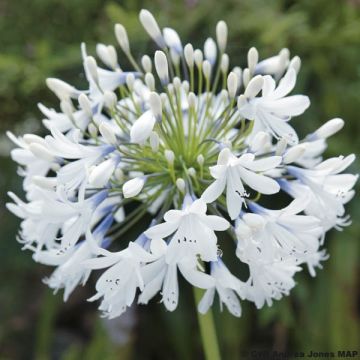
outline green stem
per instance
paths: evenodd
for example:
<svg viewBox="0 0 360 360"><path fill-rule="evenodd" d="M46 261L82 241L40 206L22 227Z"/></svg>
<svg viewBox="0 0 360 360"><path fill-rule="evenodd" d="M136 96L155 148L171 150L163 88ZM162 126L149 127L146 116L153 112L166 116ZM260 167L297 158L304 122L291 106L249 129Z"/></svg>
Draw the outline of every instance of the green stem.
<svg viewBox="0 0 360 360"><path fill-rule="evenodd" d="M214 321L213 316L211 309L210 308L206 314L202 314L197 311L198 319L202 342L203 348L205 355L205 360L220 360L221 358L217 339ZM199 303L203 295L203 290L199 288L193 287L194 291L194 295L196 304Z"/></svg>

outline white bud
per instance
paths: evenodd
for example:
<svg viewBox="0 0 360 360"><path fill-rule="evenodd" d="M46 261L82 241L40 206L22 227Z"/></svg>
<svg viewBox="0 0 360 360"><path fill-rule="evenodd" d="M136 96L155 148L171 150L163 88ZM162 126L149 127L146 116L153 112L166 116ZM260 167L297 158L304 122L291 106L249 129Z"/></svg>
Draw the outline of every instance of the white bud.
<svg viewBox="0 0 360 360"><path fill-rule="evenodd" d="M99 129L100 133L107 143L113 145L117 143L117 140L115 135L114 130L110 124L104 121L99 125Z"/></svg>
<svg viewBox="0 0 360 360"><path fill-rule="evenodd" d="M84 63L87 70L92 79L97 83L98 83L98 75L97 64L95 58L91 56L87 56L85 59Z"/></svg>
<svg viewBox="0 0 360 360"><path fill-rule="evenodd" d="M251 150L256 153L256 152L261 150L264 147L268 140L268 134L262 131L259 131L254 137L251 142Z"/></svg>
<svg viewBox="0 0 360 360"><path fill-rule="evenodd" d="M179 178L176 181L176 185L179 190L181 193L185 193L186 185L185 181L183 180L185 179Z"/></svg>
<svg viewBox="0 0 360 360"><path fill-rule="evenodd" d="M222 102L225 102L229 97L229 93L226 89L222 89L220 93L220 97Z"/></svg>
<svg viewBox="0 0 360 360"><path fill-rule="evenodd" d="M159 137L157 133L153 131L152 131L150 135L150 145L153 152L157 152L159 148Z"/></svg>
<svg viewBox="0 0 360 360"><path fill-rule="evenodd" d="M104 102L106 107L111 109L112 108L117 105L117 97L115 93L111 91L108 90L104 92Z"/></svg>
<svg viewBox="0 0 360 360"><path fill-rule="evenodd" d="M188 103L190 108L195 108L196 104L196 95L192 92L190 92L188 96Z"/></svg>
<svg viewBox="0 0 360 360"><path fill-rule="evenodd" d="M180 78L176 77L174 77L173 82L173 83L175 90L179 91L179 90L181 87L181 82Z"/></svg>
<svg viewBox="0 0 360 360"><path fill-rule="evenodd" d="M124 175L123 170L119 167L118 166L114 172L114 176L116 180L117 181L121 183L122 181L123 183Z"/></svg>
<svg viewBox="0 0 360 360"><path fill-rule="evenodd" d="M204 156L201 154L197 156L197 161L200 166L203 166L204 162Z"/></svg>
<svg viewBox="0 0 360 360"><path fill-rule="evenodd" d="M275 150L275 154L276 156L281 155L283 154L287 146L287 140L284 138L282 138L277 142Z"/></svg>
<svg viewBox="0 0 360 360"><path fill-rule="evenodd" d="M156 71L160 79L163 84L167 84L169 82L168 63L167 58L164 52L160 51L156 51L154 59Z"/></svg>
<svg viewBox="0 0 360 360"><path fill-rule="evenodd" d="M250 98L252 98L256 96L261 91L263 84L263 77L260 75L258 75L251 79L246 88L244 93L245 97Z"/></svg>
<svg viewBox="0 0 360 360"><path fill-rule="evenodd" d="M126 77L126 82L127 86L131 92L132 91L133 91L135 79L135 77L133 73L128 73Z"/></svg>
<svg viewBox="0 0 360 360"><path fill-rule="evenodd" d="M134 123L131 128L130 132L131 142L140 144L145 142L147 140L151 133L154 127L156 119L155 118L151 111L149 110L142 114Z"/></svg>
<svg viewBox="0 0 360 360"><path fill-rule="evenodd" d="M152 73L149 72L145 74L145 83L148 88L152 91L156 90L155 89L155 79Z"/></svg>
<svg viewBox="0 0 360 360"><path fill-rule="evenodd" d="M188 169L188 175L192 177L196 177L196 170L192 167Z"/></svg>
<svg viewBox="0 0 360 360"><path fill-rule="evenodd" d="M164 155L165 153L165 157L168 162L168 163L172 165L174 163L175 155L173 151L171 150L165 150Z"/></svg>
<svg viewBox="0 0 360 360"><path fill-rule="evenodd" d="M141 191L142 190L145 183L145 179L142 177L136 177L136 178L129 180L125 182L122 188L124 198L131 198L137 196Z"/></svg>
<svg viewBox="0 0 360 360"><path fill-rule="evenodd" d="M153 114L157 119L161 119L162 115L162 104L161 99L158 93L155 92L151 92L149 98L149 100L150 108Z"/></svg>
<svg viewBox="0 0 360 360"><path fill-rule="evenodd" d="M220 63L221 70L223 73L227 73L229 66L229 56L227 54L223 54L221 58L221 65Z"/></svg>
<svg viewBox="0 0 360 360"><path fill-rule="evenodd" d="M301 157L304 153L306 149L304 145L302 145L300 144L290 148L285 154L283 157L283 162L284 164L288 164L292 163Z"/></svg>
<svg viewBox="0 0 360 360"><path fill-rule="evenodd" d="M228 30L227 25L224 21L220 21L217 23L216 30L216 36L218 45L221 52L224 52L227 44Z"/></svg>
<svg viewBox="0 0 360 360"><path fill-rule="evenodd" d="M96 49L97 54L98 56L104 64L113 69L117 68L117 54L115 49L112 45L107 46L103 44L97 44Z"/></svg>
<svg viewBox="0 0 360 360"><path fill-rule="evenodd" d="M189 83L187 80L184 80L182 83L182 87L186 94L187 93L188 93L190 88L190 84Z"/></svg>
<svg viewBox="0 0 360 360"><path fill-rule="evenodd" d="M184 48L184 54L185 60L189 68L192 68L194 65L194 50L192 45L190 44L186 44Z"/></svg>
<svg viewBox="0 0 360 360"><path fill-rule="evenodd" d="M78 100L79 104L81 108L86 114L88 117L92 117L93 116L91 103L88 97L83 93L79 95Z"/></svg>
<svg viewBox="0 0 360 360"><path fill-rule="evenodd" d="M115 27L115 35L118 42L121 48L124 52L125 54L130 53L130 50L128 36L126 30L124 26L120 24L116 24Z"/></svg>
<svg viewBox="0 0 360 360"><path fill-rule="evenodd" d="M55 94L60 100L67 99L74 96L74 95L78 93L78 92L74 87L59 79L53 78L47 78L46 80L46 84L51 91L55 93Z"/></svg>
<svg viewBox="0 0 360 360"><path fill-rule="evenodd" d="M151 73L152 69L152 63L151 59L148 55L144 55L141 59L141 63L143 68L146 74L147 73Z"/></svg>
<svg viewBox="0 0 360 360"><path fill-rule="evenodd" d="M251 77L250 70L247 68L246 67L243 71L242 76L243 80L242 78L242 82L244 85L245 88L249 83Z"/></svg>
<svg viewBox="0 0 360 360"><path fill-rule="evenodd" d="M257 49L254 47L252 47L248 52L247 56L248 62L248 67L251 75L252 74L253 74L255 70L255 68L258 62L259 56Z"/></svg>
<svg viewBox="0 0 360 360"><path fill-rule="evenodd" d="M241 109L248 101L248 99L243 95L241 95L238 97L237 104L238 109Z"/></svg>
<svg viewBox="0 0 360 360"><path fill-rule="evenodd" d="M204 53L206 60L208 60L212 66L214 65L216 60L217 54L217 50L215 41L211 38L207 38L207 39L204 44Z"/></svg>
<svg viewBox="0 0 360 360"><path fill-rule="evenodd" d="M97 127L92 123L91 122L88 126L88 130L89 134L93 137L97 137L98 131Z"/></svg>
<svg viewBox="0 0 360 360"><path fill-rule="evenodd" d="M333 135L343 128L344 124L344 120L343 120L339 118L335 118L328 121L318 129L316 130L314 134L316 138L320 138L325 139Z"/></svg>
<svg viewBox="0 0 360 360"><path fill-rule="evenodd" d="M42 159L49 162L53 162L55 159L54 155L48 150L45 146L38 143L32 143L29 145L29 149L33 154L35 156L38 158Z"/></svg>
<svg viewBox="0 0 360 360"><path fill-rule="evenodd" d="M111 177L115 169L116 164L114 160L115 159L110 158L101 163L93 168L89 176L88 181L91 186L98 188L102 188L107 184Z"/></svg>
<svg viewBox="0 0 360 360"><path fill-rule="evenodd" d="M227 79L227 87L229 94L230 97L233 98L235 97L238 87L238 79L237 75L234 72L230 72Z"/></svg>
<svg viewBox="0 0 360 360"><path fill-rule="evenodd" d="M168 102L168 98L166 93L161 93L160 96L162 102L162 106L165 107L166 107L166 106Z"/></svg>
<svg viewBox="0 0 360 360"><path fill-rule="evenodd" d="M233 72L237 75L238 79L238 89L240 89L242 82L242 69L239 67L237 66L233 68L232 72Z"/></svg>
<svg viewBox="0 0 360 360"><path fill-rule="evenodd" d="M175 30L171 28L165 27L163 30L163 37L166 44L170 49L174 50L177 54L181 54L182 52L182 46L181 41L179 36Z"/></svg>
<svg viewBox="0 0 360 360"><path fill-rule="evenodd" d="M47 189L49 190L53 190L56 188L57 184L57 178L55 177L45 177L36 175L31 178L32 183L41 188Z"/></svg>
<svg viewBox="0 0 360 360"><path fill-rule="evenodd" d="M194 56L195 64L198 66L196 67L201 67L203 60L203 54L201 50L200 49L196 49L194 52Z"/></svg>
<svg viewBox="0 0 360 360"><path fill-rule="evenodd" d="M172 49L174 48L170 48L170 56L172 63L176 66L178 66L180 62L180 57L179 53L174 50Z"/></svg>
<svg viewBox="0 0 360 360"><path fill-rule="evenodd" d="M301 67L301 60L299 56L294 56L296 57L293 57L289 64L289 68L293 68L295 70L296 74L298 74Z"/></svg>
<svg viewBox="0 0 360 360"><path fill-rule="evenodd" d="M209 61L207 60L206 59L203 63L203 72L206 79L209 80L211 75L211 65Z"/></svg>
<svg viewBox="0 0 360 360"><path fill-rule="evenodd" d="M159 27L155 19L151 13L147 10L143 9L140 11L139 18L141 23L146 31L150 36L157 44L160 48L164 48L165 46L164 40Z"/></svg>

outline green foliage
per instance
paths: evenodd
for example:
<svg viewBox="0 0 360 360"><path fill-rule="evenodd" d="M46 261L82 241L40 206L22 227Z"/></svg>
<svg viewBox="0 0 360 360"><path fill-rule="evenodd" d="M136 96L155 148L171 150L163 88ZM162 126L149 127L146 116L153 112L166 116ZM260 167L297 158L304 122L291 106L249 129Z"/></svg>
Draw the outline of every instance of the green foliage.
<svg viewBox="0 0 360 360"><path fill-rule="evenodd" d="M83 79L80 54L80 42L85 41L93 52L95 42L116 43L112 33L114 22L122 22L128 30L131 46L137 60L144 51L153 48L138 21L138 12L143 6L152 11L161 25L172 26L178 30L184 42L188 40L200 47L208 34L214 34L215 23L221 18L229 24L229 51L233 64L244 66L248 48L256 45L262 58L276 53L283 47L288 47L293 55L299 55L303 62L297 89L311 96L312 104L306 115L293 120L302 135L309 132L331 117L340 116L346 120L345 129L330 141L327 155L356 153L360 151L358 110L360 97L360 9L358 1L318 0L241 0L194 0L112 1L90 0L3 0L0 6L0 107L1 129L14 128L21 133L32 118L42 119L35 105L39 100L56 107L56 99L45 88L45 77L60 77L80 87ZM244 304L242 318L238 320L225 313L215 313L223 355L227 358L239 358L241 350L263 349L333 350L355 348L359 343L359 283L360 225L356 222L342 232L331 232L327 244L331 256L315 280L300 272L296 278L299 284L289 297L259 312L250 304ZM66 312L86 314L84 307L77 308L76 300L65 309L61 301L44 290L40 280L47 271L38 272L38 266L32 266L28 254L21 253L19 244L15 242L16 220L0 208L2 235L0 246L1 274L0 281L0 306L3 311L0 316L0 352L6 358L18 358L29 357L29 352L40 359L51 358L53 342L59 335L59 315ZM100 321L95 321L94 307L90 309L92 317L84 322L86 331L81 330L81 339L62 349L63 359L102 358L150 358L152 353L157 358L198 358L197 328L191 290L187 289L182 296L180 309L173 314L169 314L158 304L140 311L139 320L140 324L132 351L114 346ZM19 186L14 166L3 157L0 181L1 203L5 203L5 191ZM360 213L360 204L356 200L348 207L355 220ZM82 304L89 293L76 293L72 296ZM73 320L70 325L76 333L79 320ZM15 344L24 339L25 346L19 348ZM38 322L37 330L32 332L33 322ZM120 62L128 65L119 52Z"/></svg>

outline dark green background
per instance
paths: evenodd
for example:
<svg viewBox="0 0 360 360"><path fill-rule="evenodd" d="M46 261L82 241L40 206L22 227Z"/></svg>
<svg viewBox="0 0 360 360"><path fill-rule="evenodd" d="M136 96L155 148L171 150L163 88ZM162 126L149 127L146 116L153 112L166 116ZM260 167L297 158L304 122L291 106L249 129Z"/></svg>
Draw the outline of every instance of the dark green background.
<svg viewBox="0 0 360 360"><path fill-rule="evenodd" d="M304 135L332 117L343 117L346 121L345 129L330 141L327 156L359 152L360 48L360 2L356 0L307 0L301 1L269 0L159 0L147 1L53 0L1 0L0 5L0 159L1 214L0 221L0 359L199 359L202 355L191 289L183 283L180 305L176 313L168 313L156 300L148 307L135 308L126 318L106 323L97 316L96 305L84 302L93 292L93 279L87 287L76 291L66 305L62 303L61 295L54 296L40 281L50 270L33 263L29 253L23 253L15 239L18 221L4 210L7 189L21 194L20 182L16 175L16 167L8 158L9 144L2 133L8 128L16 133L41 132L40 122L41 116L36 106L38 100L57 107L57 100L45 87L45 77L59 77L79 86L84 84L80 55L80 42L85 40L93 51L95 42L116 43L112 32L114 23L120 22L127 27L133 52L138 57L145 51L153 48L138 21L138 10L144 7L152 11L161 26L171 26L177 29L184 42L190 41L200 47L207 36L212 35L217 21L223 19L229 24L229 52L232 65L244 66L248 47L256 46L262 58L277 53L283 47L288 47L293 55L298 54L304 61L296 89L311 96L312 105L305 115L293 120L293 125ZM297 350L334 351L360 348L359 264L360 204L355 198L348 207L353 219L353 225L342 232L331 231L327 239L327 246L331 256L315 280L305 272L295 275L298 285L289 297L257 312L252 304L244 303L242 319L233 318L225 311L221 314L216 303L215 314L224 359L238 359L243 350ZM358 163L352 166L352 171L358 172ZM120 63L126 63L119 50Z"/></svg>

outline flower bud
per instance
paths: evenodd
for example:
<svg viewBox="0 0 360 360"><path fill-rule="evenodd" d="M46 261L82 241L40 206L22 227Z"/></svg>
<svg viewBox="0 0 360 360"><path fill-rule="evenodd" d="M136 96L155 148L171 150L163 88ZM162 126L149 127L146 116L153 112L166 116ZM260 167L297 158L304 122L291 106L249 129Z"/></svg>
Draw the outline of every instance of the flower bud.
<svg viewBox="0 0 360 360"><path fill-rule="evenodd" d="M186 185L186 184L184 180L185 179L179 178L176 181L176 185L179 191L184 194L185 193Z"/></svg>
<svg viewBox="0 0 360 360"><path fill-rule="evenodd" d="M151 92L149 98L149 100L150 108L154 116L159 120L161 120L162 114L162 104L161 99L158 93L154 92Z"/></svg>
<svg viewBox="0 0 360 360"><path fill-rule="evenodd" d="M124 53L128 54L130 51L128 36L126 30L124 26L120 24L116 24L115 27L115 35L118 42L120 46Z"/></svg>
<svg viewBox="0 0 360 360"><path fill-rule="evenodd" d="M143 188L145 181L144 177L136 177L136 178L129 180L125 182L122 188L124 198L131 198L136 196L140 193Z"/></svg>
<svg viewBox="0 0 360 360"><path fill-rule="evenodd" d="M126 77L126 82L127 86L132 93L134 87L135 77L133 73L128 73Z"/></svg>
<svg viewBox="0 0 360 360"><path fill-rule="evenodd" d="M151 133L155 124L156 119L155 118L151 111L147 111L141 115L134 123L131 128L130 132L131 142L140 144L145 142L147 140Z"/></svg>
<svg viewBox="0 0 360 360"><path fill-rule="evenodd" d="M113 69L117 68L117 54L115 49L112 45L107 46L103 44L97 44L96 48L96 52L98 56L104 64Z"/></svg>
<svg viewBox="0 0 360 360"><path fill-rule="evenodd" d="M344 120L343 120L339 118L335 118L333 119L328 121L323 125L315 131L314 136L315 134L315 138L325 139L333 135L343 128L344 124Z"/></svg>
<svg viewBox="0 0 360 360"><path fill-rule="evenodd" d="M72 118L73 114L73 109L74 111L72 104L69 100L62 100L60 103L60 107L62 111L67 117Z"/></svg>
<svg viewBox="0 0 360 360"><path fill-rule="evenodd" d="M148 90L154 91L155 89L155 79L152 73L149 72L145 74L145 82L146 86L150 89Z"/></svg>
<svg viewBox="0 0 360 360"><path fill-rule="evenodd" d="M181 54L182 52L182 46L181 41L179 36L175 30L171 28L165 27L163 30L163 37L166 44L170 49L174 50L177 54Z"/></svg>
<svg viewBox="0 0 360 360"><path fill-rule="evenodd" d="M248 60L248 67L251 75L252 74L253 74L255 70L256 64L257 66L259 56L258 53L257 49L254 47L252 47L248 52L247 58Z"/></svg>
<svg viewBox="0 0 360 360"><path fill-rule="evenodd" d="M256 96L261 91L263 84L263 77L260 75L258 75L251 79L246 88L244 93L245 97L250 98L252 98Z"/></svg>
<svg viewBox="0 0 360 360"><path fill-rule="evenodd" d="M168 163L171 165L174 163L175 155L173 151L171 150L165 150L164 155L165 153L165 157Z"/></svg>
<svg viewBox="0 0 360 360"><path fill-rule="evenodd" d="M304 148L306 147L300 144L290 148L285 154L283 157L283 162L284 164L288 164L292 163L302 156L304 153L306 149Z"/></svg>
<svg viewBox="0 0 360 360"><path fill-rule="evenodd" d="M203 63L203 72L206 79L209 80L211 76L211 65L209 61L207 60L206 59Z"/></svg>
<svg viewBox="0 0 360 360"><path fill-rule="evenodd" d="M111 109L112 108L116 106L117 102L117 97L115 93L107 90L107 91L104 92L104 102L106 107Z"/></svg>
<svg viewBox="0 0 360 360"><path fill-rule="evenodd" d="M227 87L229 94L230 97L233 98L235 97L238 87L238 79L237 75L234 72L230 72L227 79Z"/></svg>
<svg viewBox="0 0 360 360"><path fill-rule="evenodd" d="M196 95L192 92L190 92L188 96L188 103L190 108L195 108L196 104Z"/></svg>
<svg viewBox="0 0 360 360"><path fill-rule="evenodd" d="M222 54L220 68L221 66L221 70L223 73L227 73L228 72L229 64L229 56L226 54Z"/></svg>
<svg viewBox="0 0 360 360"><path fill-rule="evenodd" d="M160 48L164 48L165 47L165 43L159 27L155 19L151 13L147 10L143 9L140 11L139 18L141 23L146 31L150 36L157 44Z"/></svg>
<svg viewBox="0 0 360 360"><path fill-rule="evenodd" d="M91 122L88 126L88 131L90 135L90 136L95 137L97 136L98 132L98 130L96 126L92 123Z"/></svg>
<svg viewBox="0 0 360 360"><path fill-rule="evenodd" d="M99 125L99 131L100 133L107 143L113 145L117 143L117 140L115 135L114 130L109 123L108 123L104 121Z"/></svg>
<svg viewBox="0 0 360 360"><path fill-rule="evenodd" d="M192 45L190 44L186 44L184 48L184 54L185 60L189 68L192 68L194 65L194 50Z"/></svg>
<svg viewBox="0 0 360 360"><path fill-rule="evenodd" d="M200 166L203 166L204 162L204 156L201 154L200 153L197 157L197 161Z"/></svg>
<svg viewBox="0 0 360 360"><path fill-rule="evenodd" d="M245 88L249 83L251 77L250 72L250 70L248 68L245 68L242 73L242 81L244 85Z"/></svg>
<svg viewBox="0 0 360 360"><path fill-rule="evenodd" d="M95 58L91 56L87 56L85 59L84 64L85 62L85 67L87 70L89 74L96 84L99 81L98 76L97 64Z"/></svg>
<svg viewBox="0 0 360 360"><path fill-rule="evenodd" d="M86 95L86 94L83 93L79 95L78 100L79 104L81 108L86 114L88 117L92 117L93 115L91 103L89 99Z"/></svg>
<svg viewBox="0 0 360 360"><path fill-rule="evenodd" d="M216 36L218 45L221 52L224 52L227 44L227 40L228 32L227 24L223 21L219 21L217 24L216 29Z"/></svg>
<svg viewBox="0 0 360 360"><path fill-rule="evenodd" d="M204 44L204 53L206 60L208 60L211 65L213 66L215 63L217 55L217 50L215 41L211 38L207 38L207 39Z"/></svg>
<svg viewBox="0 0 360 360"><path fill-rule="evenodd" d="M142 66L146 74L147 73L151 73L152 69L152 63L151 59L148 55L144 55L143 57L142 55L141 62Z"/></svg>
<svg viewBox="0 0 360 360"><path fill-rule="evenodd" d="M168 63L167 58L164 52L160 51L156 51L154 59L156 71L162 83L162 84L166 84L169 82Z"/></svg>
<svg viewBox="0 0 360 360"><path fill-rule="evenodd" d="M89 184L93 186L93 187L100 188L104 187L108 182L110 179L115 169L116 163L111 157L93 168L89 176L88 180Z"/></svg>
<svg viewBox="0 0 360 360"><path fill-rule="evenodd" d="M196 67L201 67L203 60L203 54L201 50L200 49L196 49L194 52L194 56L195 64L198 66Z"/></svg>
<svg viewBox="0 0 360 360"><path fill-rule="evenodd" d="M196 170L192 167L188 169L188 175L192 177L195 177L196 175Z"/></svg>
<svg viewBox="0 0 360 360"><path fill-rule="evenodd" d="M159 137L157 133L153 131L152 131L150 135L150 144L152 151L156 153L158 151L159 147Z"/></svg>
<svg viewBox="0 0 360 360"><path fill-rule="evenodd" d="M264 147L268 140L269 136L268 134L262 131L259 131L254 137L251 142L251 150L256 153L257 152L259 151Z"/></svg>

